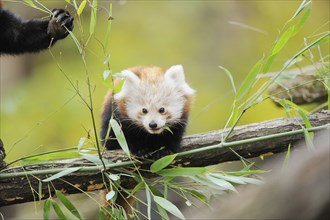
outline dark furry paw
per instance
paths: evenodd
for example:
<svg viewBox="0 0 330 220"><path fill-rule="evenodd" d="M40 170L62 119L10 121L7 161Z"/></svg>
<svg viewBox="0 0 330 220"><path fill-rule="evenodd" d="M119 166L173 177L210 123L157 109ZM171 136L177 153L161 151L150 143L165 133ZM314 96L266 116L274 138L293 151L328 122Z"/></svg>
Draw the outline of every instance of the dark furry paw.
<svg viewBox="0 0 330 220"><path fill-rule="evenodd" d="M66 10L60 9L55 9L52 11L52 15L49 22L48 28L48 32L52 38L54 38L56 40L65 38L69 33L67 30L67 29L71 31L73 30L74 26L73 22L74 18Z"/></svg>

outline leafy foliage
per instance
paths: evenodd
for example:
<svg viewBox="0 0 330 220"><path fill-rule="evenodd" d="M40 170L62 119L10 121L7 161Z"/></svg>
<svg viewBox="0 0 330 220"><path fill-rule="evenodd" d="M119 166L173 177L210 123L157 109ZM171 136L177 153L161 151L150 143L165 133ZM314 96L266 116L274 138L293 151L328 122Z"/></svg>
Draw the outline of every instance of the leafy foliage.
<svg viewBox="0 0 330 220"><path fill-rule="evenodd" d="M147 214L146 218L151 219L151 211L158 213L162 219L169 219L168 212L180 219L185 219L183 213L168 198L169 191L173 192L186 201L187 206L195 205L193 199L205 204L209 203L210 198L214 195L229 192L237 192L235 186L241 184L262 184L261 180L252 176L265 171L252 169L252 164L246 165L241 171L225 172L217 172L204 167L197 167L191 168L170 166L177 157L177 154L163 157L152 163L149 170L144 171L159 175L159 179L153 180L144 178L137 167L133 173L123 169L117 170L118 174L114 174L104 170L105 182L109 189L105 199L113 203L121 192L127 193L127 198L133 197L137 203L147 206ZM226 68L220 67L229 78L235 94L231 112L226 127L230 126L232 131L246 111L267 99L264 94L268 87L278 81L284 71L305 57L312 48L318 48L321 44L329 42L329 32L319 36L316 40L308 43L283 64L283 68L260 86L258 86L258 75L268 73L278 54L282 52L293 37L299 32L306 22L311 12L311 1L304 0L292 17L283 28L268 54L264 55L250 70L240 87L236 89L233 76ZM88 7L90 7L89 35L87 39L78 39L71 31L70 34L76 45L86 70L86 80L89 91L87 97L81 94L79 86L74 83L64 74L72 87L89 110L94 125L93 132L95 136L91 142L99 154L95 155L82 152L88 138L81 138L78 144L76 153L96 165L106 165L112 162L102 160L101 147L98 143L97 132L95 125L94 112L92 96L93 94L86 62L86 47L95 31L99 6L97 0L90 1L82 0L79 5L77 1L65 0L74 6L78 19L78 24L82 27L80 18L86 13ZM110 67L109 37L111 28L112 8L111 3L108 12L109 17L104 40L99 42L102 46L104 54L102 58L106 67L101 77L102 82L109 88L114 88L112 71ZM293 110L301 116L304 122L305 140L312 149L313 133L306 130L312 127L306 116L307 112L302 108L287 100L276 100L281 104L288 114ZM60 219L69 219L57 201L51 197L44 202L44 219L49 219L51 207ZM111 207L101 207L99 214L100 219L107 219L107 213L114 219L128 219L127 213L120 207L115 205ZM109 123L122 149L130 158L134 162L130 154L125 137L117 121L112 118ZM56 189L55 193L59 200L68 211L79 220L81 215L69 199ZM66 169L41 181L49 182L79 170L80 166ZM124 189L120 184L120 175L125 175L135 180L137 185L132 189ZM330 81L328 73L329 64L326 71L320 72L329 95ZM134 194L145 189L147 203L140 201ZM40 8L32 0L24 0L25 3L35 8ZM130 217L142 215L138 210L134 209ZM152 200L156 205L156 209L152 209ZM178 181L178 177L184 178L184 181ZM327 104L330 106L330 97ZM44 10L41 5L40 10ZM224 140L231 134L229 133Z"/></svg>

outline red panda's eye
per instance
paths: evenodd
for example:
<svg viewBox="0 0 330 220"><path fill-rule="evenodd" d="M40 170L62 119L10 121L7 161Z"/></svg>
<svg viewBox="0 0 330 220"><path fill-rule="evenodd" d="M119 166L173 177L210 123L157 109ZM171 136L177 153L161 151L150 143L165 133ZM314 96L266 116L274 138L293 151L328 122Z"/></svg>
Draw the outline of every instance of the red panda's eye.
<svg viewBox="0 0 330 220"><path fill-rule="evenodd" d="M165 108L161 107L159 110L159 113L164 113L165 112Z"/></svg>
<svg viewBox="0 0 330 220"><path fill-rule="evenodd" d="M148 112L149 111L145 108L143 108L142 111L143 114L147 114Z"/></svg>

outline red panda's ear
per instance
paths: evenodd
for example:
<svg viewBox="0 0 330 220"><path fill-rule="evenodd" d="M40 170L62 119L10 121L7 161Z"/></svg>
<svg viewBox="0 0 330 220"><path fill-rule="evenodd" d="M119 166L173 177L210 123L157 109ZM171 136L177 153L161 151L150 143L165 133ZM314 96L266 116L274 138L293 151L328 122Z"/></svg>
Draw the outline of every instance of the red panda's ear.
<svg viewBox="0 0 330 220"><path fill-rule="evenodd" d="M185 78L184 70L182 65L175 65L171 67L165 72L165 80L169 81L170 82L183 91L184 95L186 95L190 96L194 95L195 91L186 83Z"/></svg>
<svg viewBox="0 0 330 220"><path fill-rule="evenodd" d="M175 65L171 67L165 72L165 79L167 80L171 80L180 84L185 82L185 79L183 67L182 65Z"/></svg>
<svg viewBox="0 0 330 220"><path fill-rule="evenodd" d="M124 75L125 79L125 83L127 84L131 84L135 85L139 83L140 81L140 79L136 74L129 70L123 70L121 73Z"/></svg>
<svg viewBox="0 0 330 220"><path fill-rule="evenodd" d="M121 89L118 93L114 95L114 98L117 100L119 100L123 98L133 90L134 90L135 87L139 85L140 79L136 74L129 70L125 70L121 72L124 76L125 77L125 81Z"/></svg>

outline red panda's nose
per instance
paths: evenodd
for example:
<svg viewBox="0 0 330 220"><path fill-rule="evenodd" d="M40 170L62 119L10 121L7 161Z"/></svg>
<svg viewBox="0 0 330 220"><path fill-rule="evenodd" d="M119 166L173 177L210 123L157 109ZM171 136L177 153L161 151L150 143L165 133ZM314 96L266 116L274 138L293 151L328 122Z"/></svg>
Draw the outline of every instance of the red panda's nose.
<svg viewBox="0 0 330 220"><path fill-rule="evenodd" d="M156 129L158 125L157 124L156 122L152 121L149 123L149 127L152 129Z"/></svg>

